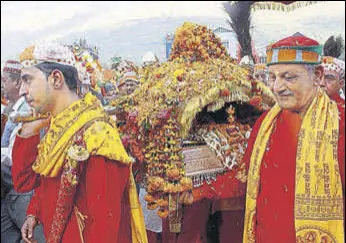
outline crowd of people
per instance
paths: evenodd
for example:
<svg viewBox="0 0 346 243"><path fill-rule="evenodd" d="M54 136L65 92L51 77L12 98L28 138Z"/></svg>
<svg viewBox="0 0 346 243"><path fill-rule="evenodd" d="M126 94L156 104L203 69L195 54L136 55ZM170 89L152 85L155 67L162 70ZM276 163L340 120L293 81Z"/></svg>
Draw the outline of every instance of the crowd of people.
<svg viewBox="0 0 346 243"><path fill-rule="evenodd" d="M231 64L249 72L249 83L259 82L269 89L276 102L261 112L249 131L244 125L244 137L235 147L246 144L241 161L235 167L244 164L242 175L232 173L233 163L230 170L204 178L204 183L195 184L195 179L180 167L176 176L184 189L166 188L175 176L173 168L163 166L163 172L171 180L163 182L158 176L148 179L149 174L157 173L161 168L152 168L138 159L144 149L140 144L143 138L138 138L138 128L132 124L139 117L112 103L128 102L132 106L136 95L150 95L150 92L136 92L147 85L145 77L155 77L159 79L166 73L157 73L160 63L154 54L147 55L139 69L132 62L122 61L117 63L112 70L108 70L108 82L100 81L95 73L98 67L82 70L84 58L79 58L70 46L53 43L31 46L25 49L16 60L8 60L3 67L1 79L1 241L9 243L22 242L60 242L179 243L205 243L209 242L232 243L247 242L266 243L298 243L344 242L345 152L345 102L344 98L345 72L344 62L335 57L323 56L322 47L316 40L300 35L293 35L267 46L267 64ZM146 145L158 139L154 132L143 140ZM218 215L217 229L210 230L212 215ZM185 76L176 70L174 74L179 87ZM168 120L170 112L160 112L157 120ZM158 143L175 146L175 142L163 140ZM154 199L160 189L165 196ZM228 89L223 88L221 96L226 97ZM252 92L258 96L258 90L252 88ZM213 126L215 134L221 128ZM211 240L210 231L217 235ZM228 116L236 111L228 109ZM229 117L228 123L236 122ZM150 160L144 155L143 161ZM168 83L164 89L172 86Z"/></svg>

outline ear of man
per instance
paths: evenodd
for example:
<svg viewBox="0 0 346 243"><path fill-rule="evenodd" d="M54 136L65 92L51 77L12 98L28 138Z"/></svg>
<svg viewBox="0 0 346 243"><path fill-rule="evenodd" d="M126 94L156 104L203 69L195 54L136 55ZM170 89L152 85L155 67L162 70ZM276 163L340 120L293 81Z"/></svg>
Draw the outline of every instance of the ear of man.
<svg viewBox="0 0 346 243"><path fill-rule="evenodd" d="M324 68L320 65L319 65L314 69L313 82L315 86L319 86L324 80Z"/></svg>
<svg viewBox="0 0 346 243"><path fill-rule="evenodd" d="M63 74L60 70L56 69L52 71L51 75L52 85L54 88L55 89L61 89L64 85L65 79Z"/></svg>
<svg viewBox="0 0 346 243"><path fill-rule="evenodd" d="M21 86L22 81L21 80L20 78L15 81L16 82L15 86L17 90L18 89L19 90Z"/></svg>

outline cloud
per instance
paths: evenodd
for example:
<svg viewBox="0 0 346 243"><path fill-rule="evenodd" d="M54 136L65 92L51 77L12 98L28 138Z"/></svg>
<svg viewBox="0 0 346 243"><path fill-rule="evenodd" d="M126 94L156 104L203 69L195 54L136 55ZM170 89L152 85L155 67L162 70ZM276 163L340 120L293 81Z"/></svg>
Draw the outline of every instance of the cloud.
<svg viewBox="0 0 346 243"><path fill-rule="evenodd" d="M165 59L163 38L166 33L172 32L185 21L191 21L213 27L224 25L228 17L223 10L221 1L209 1L193 2L189 1L179 2L170 1L166 2L161 1L155 2L148 1L134 2L119 1L115 2L96 1L86 2L56 2L52 1L38 2L19 2L1 1L1 60L17 55L27 46L38 41L49 40L62 40L70 42L82 37L101 48L101 58L105 60L115 53L140 60L141 56L147 51L156 51L161 59ZM331 34L345 34L345 2L323 2L287 13L271 11L255 11L252 16L253 32L252 36L256 46L262 49L270 42L292 34L298 31L323 43Z"/></svg>
<svg viewBox="0 0 346 243"><path fill-rule="evenodd" d="M4 7L2 2L1 9L1 32L14 31L18 31L33 32L41 30L51 26L56 25L63 21L63 20L72 18L75 14L79 12L90 11L82 5L79 5L73 2L61 2L57 3L53 2L13 2L7 3Z"/></svg>
<svg viewBox="0 0 346 243"><path fill-rule="evenodd" d="M68 2L25 2L1 3L1 32L12 31L21 31L32 32L42 30L62 23L67 19L71 19L71 25L67 26L73 31L77 28L82 31L90 30L100 28L119 28L128 21L151 18L160 17L204 16L205 17L225 15L221 8L221 2L206 1L197 3L189 1L183 2L167 2L157 1L153 2L149 1L141 2L104 2L100 1L88 2ZM85 17L81 18L78 16L82 13Z"/></svg>

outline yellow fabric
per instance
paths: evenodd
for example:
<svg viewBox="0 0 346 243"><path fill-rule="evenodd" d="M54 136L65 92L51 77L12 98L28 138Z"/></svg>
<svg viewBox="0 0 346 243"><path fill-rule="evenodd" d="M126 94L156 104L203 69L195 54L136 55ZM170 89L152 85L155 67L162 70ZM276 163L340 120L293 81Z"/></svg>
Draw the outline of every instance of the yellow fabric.
<svg viewBox="0 0 346 243"><path fill-rule="evenodd" d="M35 46L31 46L26 48L25 49L22 53L21 53L19 57L19 61L22 62L28 60L34 60L34 54Z"/></svg>
<svg viewBox="0 0 346 243"><path fill-rule="evenodd" d="M67 151L72 144L72 139L76 132L84 127L88 127L84 133L84 140L90 156L97 155L103 156L111 160L117 161L131 166L131 160L123 146L115 124L112 121L106 114L98 99L90 93L87 93L84 98L72 104L66 109L54 118L52 118L49 130L38 146L38 156L32 167L35 172L43 176L50 177L58 176L66 158ZM129 199L131 210L131 222L133 243L147 243L147 238L142 210L139 204L137 192L132 173L130 173L129 194Z"/></svg>
<svg viewBox="0 0 346 243"><path fill-rule="evenodd" d="M328 239L328 242L339 243L344 242L343 211L343 200L341 179L339 171L338 156L339 118L338 109L336 103L330 100L326 94L319 89L317 94L304 117L300 131L299 136L296 160L296 177L295 196L295 225L297 242L305 242L306 236L316 237L317 242L323 242L322 239ZM243 242L256 242L255 236L256 202L259 187L261 163L271 134L277 117L282 109L276 104L267 115L262 124L255 142L250 161L250 166L248 176L248 182L246 200L245 224Z"/></svg>
<svg viewBox="0 0 346 243"><path fill-rule="evenodd" d="M134 178L133 175L132 170L131 168L130 178L129 199L131 211L131 222L132 242L135 243L148 243L148 242L145 223L141 205L139 202L137 191Z"/></svg>
<svg viewBox="0 0 346 243"><path fill-rule="evenodd" d="M76 132L91 122L91 126L85 132L85 141L90 155L99 155L124 163L129 164L131 161L121 142L118 132L110 124L111 120L109 119L97 98L90 93L87 93L84 98L75 102L54 118L52 118L49 130L38 146L38 156L33 166L33 170L37 173L49 177L56 177L60 171L65 160L66 151L70 146L72 142L72 138Z"/></svg>
<svg viewBox="0 0 346 243"><path fill-rule="evenodd" d="M297 59L297 54L296 56L297 50L287 49L279 49L278 51L278 55L277 62L301 62L312 63L319 62L319 56L317 53L313 52L305 51L301 51L301 59ZM271 63L273 59L273 55L274 51L272 50L267 52L267 63Z"/></svg>

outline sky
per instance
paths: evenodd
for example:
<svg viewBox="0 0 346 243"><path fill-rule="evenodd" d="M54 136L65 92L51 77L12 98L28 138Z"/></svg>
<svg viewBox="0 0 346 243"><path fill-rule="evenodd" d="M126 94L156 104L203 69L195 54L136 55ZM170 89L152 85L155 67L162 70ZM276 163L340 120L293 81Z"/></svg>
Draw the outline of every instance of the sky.
<svg viewBox="0 0 346 243"><path fill-rule="evenodd" d="M79 2L70 1L66 2L49 1L45 2L27 1L1 1L1 64L8 59L18 59L18 55L24 48L41 41L60 41L66 43L70 43L81 38L86 38L89 43L96 46L100 49L101 62L107 63L111 56L117 55L135 62L139 64L143 55L148 51L152 51L158 55L159 59L164 61L165 55L164 36L169 33L174 33L175 29L187 21L208 25L211 29L220 26L227 26L228 16L223 10L221 1L206 1L194 2L190 1L176 2L172 1L164 2L157 1L153 2L149 1L135 2L127 1L105 2L101 1ZM298 31L317 40L321 43L325 42L330 35L336 35L340 34L345 38L345 1L336 2L323 2L287 13L271 11L257 11L252 13L252 37L256 46L260 52L265 50L265 46L272 42L293 34Z"/></svg>

